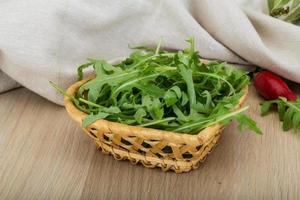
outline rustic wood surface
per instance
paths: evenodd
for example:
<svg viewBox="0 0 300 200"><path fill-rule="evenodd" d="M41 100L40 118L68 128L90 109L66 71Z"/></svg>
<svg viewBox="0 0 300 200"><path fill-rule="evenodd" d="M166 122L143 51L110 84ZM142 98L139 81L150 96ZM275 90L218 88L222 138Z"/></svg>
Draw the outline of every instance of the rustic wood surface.
<svg viewBox="0 0 300 200"><path fill-rule="evenodd" d="M0 95L0 199L140 199L255 199L300 199L300 135L281 132L281 124L274 113L263 118L259 117L259 104L261 100L251 88L248 103L251 107L248 113L255 119L264 132L262 137L246 131L242 133L237 131L234 123L226 128L217 147L202 165L196 170L182 174L176 174L172 172L165 173L158 169L148 169L141 166L134 166L126 161L116 161L110 156L104 155L98 151L93 143L73 121L68 116L64 108L51 103L23 88Z"/></svg>

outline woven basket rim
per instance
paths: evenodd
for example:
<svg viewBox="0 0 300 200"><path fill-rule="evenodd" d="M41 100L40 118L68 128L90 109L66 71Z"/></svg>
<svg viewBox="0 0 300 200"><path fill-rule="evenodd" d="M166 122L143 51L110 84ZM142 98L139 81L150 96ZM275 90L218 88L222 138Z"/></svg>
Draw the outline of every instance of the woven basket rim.
<svg viewBox="0 0 300 200"><path fill-rule="evenodd" d="M162 140L166 140L167 142L182 143L187 143L197 145L201 144L205 144L209 139L215 135L217 131L214 130L220 129L224 126L220 124L215 124L208 127L202 130L197 134L192 134L194 135L183 133L179 133L168 131L138 126L134 126L110 121L103 119L100 120L98 120L90 125L98 129L109 124L109 127L116 127L116 130L119 130L123 128L127 129L129 128L140 135L151 138L151 137L158 138ZM82 127L82 120L89 115L81 111L74 105L70 97L66 96L65 95L64 100L65 108L72 119L79 123ZM80 86L87 82L96 76L92 75L80 81L76 82L69 87L66 92L68 95L72 96L76 93ZM244 95L240 99L237 108L241 107L246 100L248 93L248 85L244 89Z"/></svg>

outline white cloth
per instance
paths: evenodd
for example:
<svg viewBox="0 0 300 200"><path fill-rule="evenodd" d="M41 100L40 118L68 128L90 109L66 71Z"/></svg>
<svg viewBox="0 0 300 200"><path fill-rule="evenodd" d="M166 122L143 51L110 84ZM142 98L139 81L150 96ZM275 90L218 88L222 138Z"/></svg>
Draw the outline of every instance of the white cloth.
<svg viewBox="0 0 300 200"><path fill-rule="evenodd" d="M3 92L5 92L9 90L14 88L19 87L19 84L14 81L14 80L9 77L4 73L0 70L0 93Z"/></svg>
<svg viewBox="0 0 300 200"><path fill-rule="evenodd" d="M61 104L63 99L49 85L48 81L52 81L66 87L76 80L76 67L85 62L87 58L96 58L111 59L129 54L128 44L135 45L141 44L154 46L162 36L164 38L163 47L173 49L181 49L186 47L184 40L191 36L195 37L198 51L203 58L224 60L229 62L242 64L251 63L268 69L300 84L300 27L269 17L265 13L267 0L248 1L244 0L153 0L116 0L112 1L104 0L54 0L50 1L38 0L28 0L18 1L8 0L0 2L0 69L22 85L54 102Z"/></svg>

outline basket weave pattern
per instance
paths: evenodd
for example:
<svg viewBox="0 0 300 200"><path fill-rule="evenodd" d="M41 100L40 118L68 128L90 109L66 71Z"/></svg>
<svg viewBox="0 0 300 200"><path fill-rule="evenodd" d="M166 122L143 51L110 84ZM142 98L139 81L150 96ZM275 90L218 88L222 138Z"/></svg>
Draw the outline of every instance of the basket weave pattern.
<svg viewBox="0 0 300 200"><path fill-rule="evenodd" d="M196 135L182 134L137 126L132 126L108 121L103 119L95 122L86 128L82 128L94 141L99 149L108 154L112 154L116 160L128 160L134 164L141 163L146 167L152 168L159 167L164 171L171 170L177 172L175 173L187 172L198 167L200 162L202 162L215 146L224 127L220 124L216 124L206 128ZM66 109L71 117L81 125L82 125L82 121L87 115L87 114L77 109L69 97L65 97L64 101ZM67 94L74 95L80 86L92 78L87 78L74 84L67 89ZM243 104L247 96L248 88L245 88L245 93L239 102L239 107Z"/></svg>

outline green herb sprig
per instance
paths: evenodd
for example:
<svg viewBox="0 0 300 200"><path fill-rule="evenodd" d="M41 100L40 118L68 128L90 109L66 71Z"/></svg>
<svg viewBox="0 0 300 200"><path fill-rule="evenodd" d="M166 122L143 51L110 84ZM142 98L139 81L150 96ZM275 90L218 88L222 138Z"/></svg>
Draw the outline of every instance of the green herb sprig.
<svg viewBox="0 0 300 200"><path fill-rule="evenodd" d="M263 116L269 113L269 112L273 105L277 108L280 120L284 122L283 123L282 127L284 131L288 131L293 128L296 133L300 132L299 131L300 123L300 100L294 101L295 102L289 101L287 101L287 99L283 97L279 97L279 98L275 100L267 101L263 102L261 106L261 115Z"/></svg>

